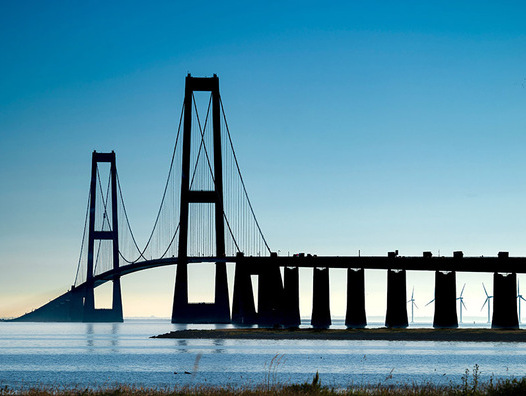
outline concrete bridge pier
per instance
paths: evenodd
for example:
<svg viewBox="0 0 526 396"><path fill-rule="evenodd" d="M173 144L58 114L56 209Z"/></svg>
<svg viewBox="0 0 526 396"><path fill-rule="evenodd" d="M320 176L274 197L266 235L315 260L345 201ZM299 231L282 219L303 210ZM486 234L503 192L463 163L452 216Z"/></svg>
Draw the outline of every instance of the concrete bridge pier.
<svg viewBox="0 0 526 396"><path fill-rule="evenodd" d="M123 317L122 296L121 289L120 276L115 276L113 280L113 285L112 308L113 315L114 315L118 322L123 322Z"/></svg>
<svg viewBox="0 0 526 396"><path fill-rule="evenodd" d="M277 262L273 260L269 264L259 269L258 288L258 325L265 326L277 326L282 323L283 295L284 294L280 268ZM271 258L277 257L277 253L271 253Z"/></svg>
<svg viewBox="0 0 526 396"><path fill-rule="evenodd" d="M84 298L84 304L80 298L80 305L77 298L72 299L77 310L80 306L81 317L81 322L123 322L123 313L121 291L120 278L119 276L115 276L112 282L113 283L112 300L112 308L95 308L94 291L94 287L92 283L86 286L85 292L81 294ZM77 315L70 314L71 318ZM79 291L73 294L79 295Z"/></svg>
<svg viewBox="0 0 526 396"><path fill-rule="evenodd" d="M255 309L253 290L250 272L243 260L244 254L238 252L235 270L232 316L232 323L239 325L252 325L257 324L257 315Z"/></svg>
<svg viewBox="0 0 526 396"><path fill-rule="evenodd" d="M363 268L359 269L348 268L347 273L347 303L345 325L349 328L364 328L367 324L365 308L365 297L364 270Z"/></svg>
<svg viewBox="0 0 526 396"><path fill-rule="evenodd" d="M177 264L172 316L171 323L231 323L229 302L228 295L228 287L226 269L225 263L216 263L215 282L215 299L214 303L188 303L188 264L187 260L181 258Z"/></svg>
<svg viewBox="0 0 526 396"><path fill-rule="evenodd" d="M299 305L299 272L298 267L284 267L284 295L283 318L282 324L286 327L293 328L297 328L301 324Z"/></svg>
<svg viewBox="0 0 526 396"><path fill-rule="evenodd" d="M66 316L62 318L58 321L71 322L83 322L83 305L84 293L72 287L71 291L67 292L65 296L67 296L64 302L60 303L68 308L65 311Z"/></svg>
<svg viewBox="0 0 526 396"><path fill-rule="evenodd" d="M387 306L385 326L391 328L406 328L408 325L406 288L406 270L387 270Z"/></svg>
<svg viewBox="0 0 526 396"><path fill-rule="evenodd" d="M494 273L493 280L494 284L493 295L493 307L492 328L499 328L518 329L519 325L517 311L517 303L516 292L517 288L516 277L516 273L510 273L506 274ZM499 252L498 258L503 261L508 259L508 252Z"/></svg>
<svg viewBox="0 0 526 396"><path fill-rule="evenodd" d="M313 270L313 301L311 321L311 325L315 328L328 328L331 324L330 306L329 268L315 268Z"/></svg>
<svg viewBox="0 0 526 396"><path fill-rule="evenodd" d="M215 296L213 307L211 307L214 319L216 323L231 323L230 311L230 307L227 276L226 263L222 262L215 263Z"/></svg>
<svg viewBox="0 0 526 396"><path fill-rule="evenodd" d="M447 272L435 271L435 293L433 327L436 328L458 328L458 322L456 308L456 276L455 271Z"/></svg>
<svg viewBox="0 0 526 396"><path fill-rule="evenodd" d="M494 273L493 281L494 285L493 294L493 305L492 328L497 328L518 329L519 327L517 311L516 290L516 274L514 273L506 274Z"/></svg>
<svg viewBox="0 0 526 396"><path fill-rule="evenodd" d="M187 262L180 257L176 267L176 274L173 305L172 312L172 323L188 323L188 275Z"/></svg>

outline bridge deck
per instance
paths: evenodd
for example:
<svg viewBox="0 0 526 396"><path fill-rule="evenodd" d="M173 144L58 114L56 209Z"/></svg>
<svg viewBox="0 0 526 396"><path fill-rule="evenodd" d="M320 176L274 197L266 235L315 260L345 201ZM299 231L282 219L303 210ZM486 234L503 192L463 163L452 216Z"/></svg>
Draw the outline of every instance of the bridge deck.
<svg viewBox="0 0 526 396"><path fill-rule="evenodd" d="M503 273L526 273L526 258L522 257L499 258L495 257L465 257L461 258L451 257L407 257L399 256L395 257L375 256L313 256L309 257L246 257L242 259L249 265L263 265L268 264L272 261L283 267L332 268L345 268L384 269L422 271L446 271L486 273L498 272Z"/></svg>
<svg viewBox="0 0 526 396"><path fill-rule="evenodd" d="M222 262L233 263L239 262L240 264L252 266L265 266L274 263L281 267L320 268L355 268L391 270L432 271L448 271L482 273L526 273L526 257L509 257L505 258L495 257L411 257L399 256L395 257L379 256L307 256L303 257L287 256L268 257L250 256L242 257L230 256L228 257L191 257L186 260L190 264ZM123 266L116 270L111 270L94 277L95 288L113 279L114 275L121 276L147 269L178 264L178 257L166 258L143 261ZM80 284L79 288L86 284Z"/></svg>

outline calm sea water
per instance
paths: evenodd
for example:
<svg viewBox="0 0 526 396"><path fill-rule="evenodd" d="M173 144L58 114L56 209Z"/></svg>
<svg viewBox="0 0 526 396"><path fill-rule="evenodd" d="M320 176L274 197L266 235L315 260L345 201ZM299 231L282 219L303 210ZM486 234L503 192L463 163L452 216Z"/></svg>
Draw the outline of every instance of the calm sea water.
<svg viewBox="0 0 526 396"><path fill-rule="evenodd" d="M0 323L0 385L16 388L36 385L55 386L90 386L122 384L157 387L191 384L248 386L270 383L297 383L311 380L317 370L323 384L344 388L352 384L393 384L404 382L458 383L465 371L479 364L482 379L493 377L521 377L526 375L526 345L518 343L413 342L373 341L312 341L192 340L154 339L148 337L186 327L158 320L128 320L120 324L53 323ZM336 322L335 328L344 324Z"/></svg>

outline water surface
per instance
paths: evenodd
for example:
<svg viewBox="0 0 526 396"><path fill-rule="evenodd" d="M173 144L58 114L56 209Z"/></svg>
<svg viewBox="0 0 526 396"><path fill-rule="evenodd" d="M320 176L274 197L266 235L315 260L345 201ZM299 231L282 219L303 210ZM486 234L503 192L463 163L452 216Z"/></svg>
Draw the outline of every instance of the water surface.
<svg viewBox="0 0 526 396"><path fill-rule="evenodd" d="M150 336L192 326L175 325L166 320L128 320L119 324L94 323L0 323L0 386L23 387L38 385L84 386L112 385L117 383L156 387L193 384L245 386L266 383L297 383L311 380L317 370L323 384L344 388L352 384L413 382L458 383L465 371L479 365L482 379L522 376L526 373L526 346L518 343L367 341L279 340L248 340L152 339ZM212 328L203 325L194 328ZM344 325L336 322L336 327Z"/></svg>

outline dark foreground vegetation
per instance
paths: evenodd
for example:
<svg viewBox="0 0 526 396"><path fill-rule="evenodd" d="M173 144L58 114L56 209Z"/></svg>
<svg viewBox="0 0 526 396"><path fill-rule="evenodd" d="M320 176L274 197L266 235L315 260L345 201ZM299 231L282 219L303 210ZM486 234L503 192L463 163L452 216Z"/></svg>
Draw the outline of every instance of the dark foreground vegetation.
<svg viewBox="0 0 526 396"><path fill-rule="evenodd" d="M113 396L122 395L145 396L194 395L212 396L229 395L249 396L264 395L370 395L376 396L403 395L456 395L461 396L474 395L526 395L526 377L519 379L503 379L480 382L477 365L471 373L467 369L460 385L436 385L429 383L418 384L376 385L369 385L351 386L345 389L336 389L322 384L317 372L311 382L300 384L266 384L254 387L234 386L221 387L199 386L191 386L167 388L148 388L119 385L103 387L84 388L80 387L40 387L15 390L7 387L0 388L0 395L59 396L81 395L86 396Z"/></svg>

